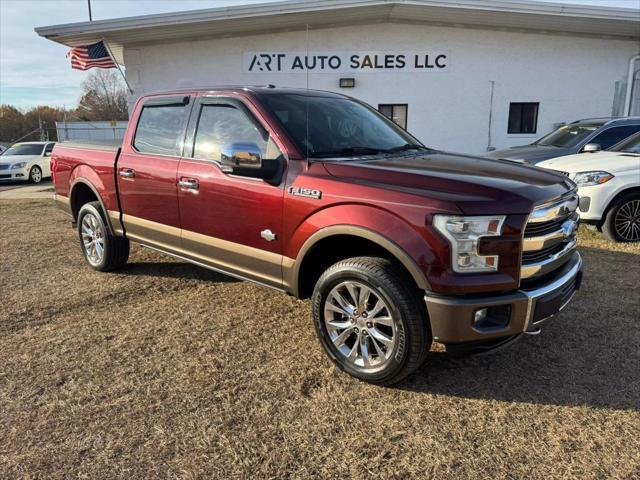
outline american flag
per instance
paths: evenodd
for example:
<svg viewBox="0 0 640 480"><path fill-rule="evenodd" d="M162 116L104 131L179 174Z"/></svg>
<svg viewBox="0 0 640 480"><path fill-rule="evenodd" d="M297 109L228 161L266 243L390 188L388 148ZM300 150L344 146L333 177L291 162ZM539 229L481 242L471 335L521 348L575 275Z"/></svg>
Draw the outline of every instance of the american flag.
<svg viewBox="0 0 640 480"><path fill-rule="evenodd" d="M116 65L110 55L103 41L101 41L94 44L73 48L68 52L67 57L71 59L71 65L72 69L83 70L87 70L94 67L105 68L116 68Z"/></svg>

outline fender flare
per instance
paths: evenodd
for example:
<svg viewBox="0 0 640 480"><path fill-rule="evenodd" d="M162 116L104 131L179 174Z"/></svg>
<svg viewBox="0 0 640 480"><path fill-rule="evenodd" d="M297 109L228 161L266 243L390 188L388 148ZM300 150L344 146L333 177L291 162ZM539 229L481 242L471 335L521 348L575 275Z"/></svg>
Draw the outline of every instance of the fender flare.
<svg viewBox="0 0 640 480"><path fill-rule="evenodd" d="M326 238L338 235L348 235L362 238L373 242L379 245L390 253L395 259L401 263L411 276L421 290L431 290L426 277L412 257L408 254L396 243L390 239L372 230L365 227L343 224L339 224L321 228L307 239L299 251L291 269L291 277L288 283L293 288L295 297L299 295L298 289L300 269L307 253L320 241Z"/></svg>
<svg viewBox="0 0 640 480"><path fill-rule="evenodd" d="M88 181L83 178L77 178L71 185L69 191L69 195L70 207L72 215L74 226L77 221L77 217L73 210L74 200L74 194L77 190L76 188L78 184L82 184L90 188L100 204L103 213L104 219L110 234L115 235L113 227L111 223L110 217L102 199L102 198L94 186Z"/></svg>

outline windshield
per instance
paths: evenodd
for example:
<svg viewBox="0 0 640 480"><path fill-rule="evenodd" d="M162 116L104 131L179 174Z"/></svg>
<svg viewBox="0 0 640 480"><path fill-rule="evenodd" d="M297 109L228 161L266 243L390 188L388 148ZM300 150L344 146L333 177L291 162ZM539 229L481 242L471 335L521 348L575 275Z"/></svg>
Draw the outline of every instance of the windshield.
<svg viewBox="0 0 640 480"><path fill-rule="evenodd" d="M377 111L357 101L347 98L284 93L260 95L262 102L278 119L302 152L312 158L347 157L361 155L370 155L414 149L427 149L420 142Z"/></svg>
<svg viewBox="0 0 640 480"><path fill-rule="evenodd" d="M44 147L44 145L40 144L15 144L4 152L2 155L4 156L19 155L41 155Z"/></svg>
<svg viewBox="0 0 640 480"><path fill-rule="evenodd" d="M535 145L546 146L565 147L567 148L575 146L603 125L599 124L569 124L561 127L540 139L534 143Z"/></svg>
<svg viewBox="0 0 640 480"><path fill-rule="evenodd" d="M613 147L609 150L614 151L640 154L640 132L624 140Z"/></svg>

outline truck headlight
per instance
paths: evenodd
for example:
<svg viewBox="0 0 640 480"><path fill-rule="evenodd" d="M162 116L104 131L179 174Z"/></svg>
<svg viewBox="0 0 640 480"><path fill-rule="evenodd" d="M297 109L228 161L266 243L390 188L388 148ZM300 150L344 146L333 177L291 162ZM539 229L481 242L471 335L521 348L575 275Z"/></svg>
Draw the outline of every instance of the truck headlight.
<svg viewBox="0 0 640 480"><path fill-rule="evenodd" d="M433 226L445 236L451 245L452 257L452 267L455 272L461 273L497 271L498 265L498 255L479 255L478 250L479 241L482 237L499 236L502 232L502 228L506 217L502 215L490 216L460 216L434 215Z"/></svg>
<svg viewBox="0 0 640 480"><path fill-rule="evenodd" d="M613 175L605 171L588 171L584 172L578 172L575 176L573 180L578 186L591 186L605 183L615 177Z"/></svg>
<svg viewBox="0 0 640 480"><path fill-rule="evenodd" d="M11 166L11 169L20 169L24 168L27 164L27 162L19 162L21 163L16 163Z"/></svg>

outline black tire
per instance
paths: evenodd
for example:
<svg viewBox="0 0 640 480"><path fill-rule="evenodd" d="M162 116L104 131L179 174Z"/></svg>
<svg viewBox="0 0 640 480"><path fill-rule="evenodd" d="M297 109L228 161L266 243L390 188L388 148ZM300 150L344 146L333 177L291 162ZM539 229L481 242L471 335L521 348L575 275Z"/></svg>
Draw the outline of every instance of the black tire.
<svg viewBox="0 0 640 480"><path fill-rule="evenodd" d="M617 198L608 210L602 226L602 230L603 234L608 240L616 242L636 242L640 241L640 193L636 192L630 192ZM629 223L624 222L624 217L630 216Z"/></svg>
<svg viewBox="0 0 640 480"><path fill-rule="evenodd" d="M29 172L29 178L28 178L30 183L37 184L41 182L43 178L43 176L42 171L40 167L36 165L35 165L33 166L32 166Z"/></svg>
<svg viewBox="0 0 640 480"><path fill-rule="evenodd" d="M389 385L399 382L423 364L431 345L431 336L426 309L421 301L421 295L413 280L389 260L376 257L355 257L338 262L326 270L321 276L316 284L312 298L313 318L317 335L327 354L340 369L361 380L380 385ZM346 327L343 333L349 328L354 328L353 336L359 333L367 338L363 341L368 342L367 351L374 353L373 360L379 362L380 367L373 367L373 361L368 368L354 364L339 348L353 348L348 343L353 339L354 346L361 337L352 338L351 336L338 347L333 343L337 340L337 331L330 333L325 320L325 310L329 296L352 282L367 287L372 293L376 302L381 299L388 306L385 310L396 330L388 336L396 339L395 344L390 348L383 347L384 356L380 356L374 347L373 337L377 338L370 324L362 325L360 330L354 327ZM335 315L330 321L336 323L357 321L341 313L331 314ZM364 311L375 310L374 305L370 307L358 307ZM364 314L360 313L359 322L367 321L360 318Z"/></svg>
<svg viewBox="0 0 640 480"><path fill-rule="evenodd" d="M130 247L129 240L123 237L114 236L109 232L101 206L99 202L91 202L83 205L78 214L77 226L81 249L86 261L93 269L104 272L116 270L126 264L129 255ZM91 250L96 247L87 247L83 238L83 229L87 223L94 223L96 235L92 235L91 238L98 238L102 240L102 254L92 256Z"/></svg>

